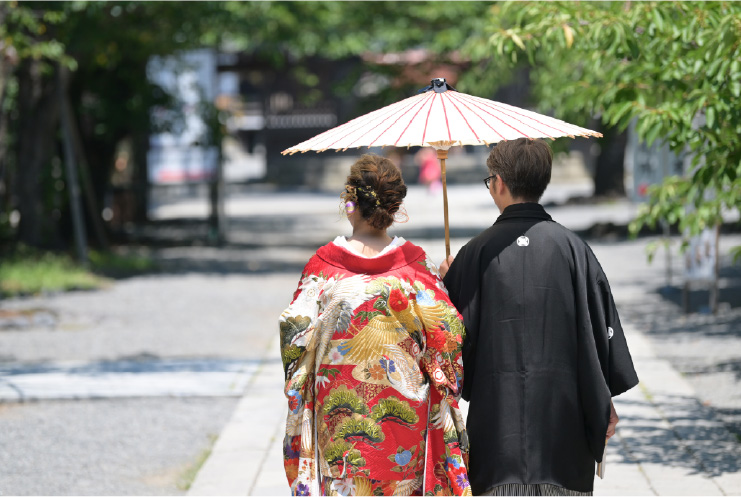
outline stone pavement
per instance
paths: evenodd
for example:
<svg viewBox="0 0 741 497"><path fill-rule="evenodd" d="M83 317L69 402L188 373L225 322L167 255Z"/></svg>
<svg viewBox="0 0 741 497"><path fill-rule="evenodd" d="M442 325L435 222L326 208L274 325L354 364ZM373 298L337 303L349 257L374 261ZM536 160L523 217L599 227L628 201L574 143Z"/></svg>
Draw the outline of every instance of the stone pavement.
<svg viewBox="0 0 741 497"><path fill-rule="evenodd" d="M665 359L659 358L643 331L624 319L626 334L640 380L639 386L614 399L621 420L616 435L608 444L606 478L595 482L595 495L741 495L741 444L699 399L691 386ZM275 326L276 337L249 383L242 398L189 491L189 495L284 495L289 492L282 465L282 443L286 404L282 391L283 380ZM299 193L278 194L266 192L236 198L227 206L235 223L251 223L253 230L239 231L245 240L231 239L249 259L254 271L281 269L299 275L302 266L317 246L349 230L337 213L338 200L334 197ZM645 239L633 242L591 243L611 282L618 304L640 299L659 285L663 274L661 268L647 266L644 253ZM496 219L495 209L482 186L457 185L450 189L452 248L453 255L471 237ZM411 221L397 227L399 233L424 247L434 261L444 259L441 223L442 203L440 197L431 197L423 189L411 187L406 203ZM569 187L553 184L543 201L557 204L549 210L557 221L574 230L584 230L597 223L624 225L635 212L635 206L622 201L594 206L563 206L558 204L569 196ZM189 209L195 213L200 206L185 203L168 206L169 212L160 211L162 218L176 217ZM285 237L287 226L275 225L286 220L277 213L289 216L293 237ZM287 302L294 288L287 288L273 298ZM625 276L639 273L646 279L639 285ZM174 259L179 253L169 252Z"/></svg>
<svg viewBox="0 0 741 497"><path fill-rule="evenodd" d="M257 366L256 362L239 360L179 359L162 359L145 361L126 360L99 362L68 362L7 366L0 364L0 402L23 402L43 400L153 397L225 397L242 395L250 378L254 375Z"/></svg>

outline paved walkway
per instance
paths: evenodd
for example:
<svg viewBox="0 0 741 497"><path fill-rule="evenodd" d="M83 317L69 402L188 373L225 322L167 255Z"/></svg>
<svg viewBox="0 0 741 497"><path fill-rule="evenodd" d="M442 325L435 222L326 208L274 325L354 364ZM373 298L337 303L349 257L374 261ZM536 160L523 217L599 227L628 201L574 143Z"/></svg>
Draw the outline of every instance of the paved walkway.
<svg viewBox="0 0 741 497"><path fill-rule="evenodd" d="M608 446L605 479L595 481L595 495L741 495L741 455L738 442L712 414L698 402L691 387L666 361L657 359L649 343L638 330L627 328L626 332L641 384L614 400L621 419L617 435ZM189 495L287 495L288 489L282 463L282 442L286 405L282 392L283 380L277 340L251 383L189 491Z"/></svg>

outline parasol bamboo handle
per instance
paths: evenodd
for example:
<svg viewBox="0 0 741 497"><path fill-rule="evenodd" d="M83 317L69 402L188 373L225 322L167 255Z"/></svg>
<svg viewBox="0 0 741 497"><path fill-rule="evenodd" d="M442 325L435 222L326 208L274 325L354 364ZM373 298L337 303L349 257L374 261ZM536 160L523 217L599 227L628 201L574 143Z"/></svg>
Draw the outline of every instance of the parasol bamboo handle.
<svg viewBox="0 0 741 497"><path fill-rule="evenodd" d="M437 156L440 161L441 169L441 175L443 190L444 218L445 237L446 261L450 255L450 241L449 232L448 209L447 187L446 178L446 168L447 150L437 149Z"/></svg>

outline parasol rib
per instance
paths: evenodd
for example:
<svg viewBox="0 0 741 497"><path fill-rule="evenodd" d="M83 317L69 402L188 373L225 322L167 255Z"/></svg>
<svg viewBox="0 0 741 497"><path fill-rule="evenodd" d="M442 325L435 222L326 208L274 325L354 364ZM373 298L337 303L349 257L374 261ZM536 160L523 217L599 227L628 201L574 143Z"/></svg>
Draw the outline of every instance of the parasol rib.
<svg viewBox="0 0 741 497"><path fill-rule="evenodd" d="M503 140L506 138L483 118L483 117L473 112L473 111L469 106L468 108L468 103L465 99L460 99L460 102L464 105L465 105L468 110L475 116L479 118L482 122L494 132Z"/></svg>
<svg viewBox="0 0 741 497"><path fill-rule="evenodd" d="M488 105L489 108L495 109L509 117L519 122L524 122L514 116L522 116L527 118L531 121L556 131L559 135L557 136L571 136L573 131L561 129L555 126L538 120L528 115L511 111L507 107L503 107L495 105ZM547 137L552 139L556 137L549 134L532 124L529 124L530 127L542 133ZM506 113L506 111L512 112L512 114Z"/></svg>
<svg viewBox="0 0 741 497"><path fill-rule="evenodd" d="M447 92L446 93L441 95L441 104L445 120L445 125L447 130L448 138L449 141L453 141L451 135L450 127L448 118L447 111L445 104L445 100L444 96Z"/></svg>
<svg viewBox="0 0 741 497"><path fill-rule="evenodd" d="M340 127L344 134L325 145L322 143L326 139L331 139L335 138L334 134L339 130L337 128L331 129L298 146L304 145L310 148L306 150L317 148L323 149L334 148L347 148L346 145L335 146L340 142L359 130L362 130L367 123L379 119L379 124L390 116L399 111L399 109L404 110L408 107L405 102L397 102L404 105L392 105L376 111L364 116L361 116L350 121ZM415 105L412 101L411 105Z"/></svg>
<svg viewBox="0 0 741 497"><path fill-rule="evenodd" d="M478 107L482 110L491 116L499 121L504 125L512 129L523 137L527 137L528 135L520 130L509 124L499 117L489 112L485 109ZM490 125L484 121L487 125L504 139L506 139ZM482 120L483 122L483 117Z"/></svg>
<svg viewBox="0 0 741 497"><path fill-rule="evenodd" d="M545 137L552 139L556 138L552 134L536 127L532 122L525 122L519 119L513 115L506 113L502 110L500 110L504 115L540 133ZM536 123L547 127L553 129L562 134L567 132L556 128L540 121L536 119L531 119ZM494 108L499 109L499 107L485 104L487 103L482 103L483 107L478 108L492 115L492 114L487 111L486 108ZM528 136L527 134L523 134L524 136ZM507 110L506 108L503 110Z"/></svg>
<svg viewBox="0 0 741 497"><path fill-rule="evenodd" d="M400 121L403 116L407 114L407 112L419 103L421 103L420 107L414 115L415 117L419 111L424 107L425 99L418 99L418 101L412 102L414 103L408 107L410 108L405 108L403 113L395 120L374 139L368 144L369 147L373 146L375 142L379 139L390 129L398 122ZM398 138L396 143L398 143ZM399 138L401 138L401 134Z"/></svg>
<svg viewBox="0 0 741 497"><path fill-rule="evenodd" d="M380 120L370 129L374 129L382 124L387 119L400 112L404 113L409 108L413 107L417 103L413 101L414 102L399 102L400 104L405 103L405 105L393 105L386 108L388 112L381 114L379 113ZM358 130L352 129L351 131L341 136L326 148L329 148L350 136ZM370 118L358 123L362 126L358 129L363 129L370 121L371 123L375 120L376 116L371 114L365 117ZM352 146L353 141L351 141L350 145L346 146L345 148ZM364 132L362 136L367 135ZM363 146L362 144L356 146Z"/></svg>
<svg viewBox="0 0 741 497"><path fill-rule="evenodd" d="M437 96L438 95L437 93L433 93L433 95L432 99L429 99L431 103L425 120L425 125L423 129L423 132L421 142L423 144L425 143L425 139L430 115Z"/></svg>
<svg viewBox="0 0 741 497"><path fill-rule="evenodd" d="M454 99L450 99L452 105L453 105L474 136L478 141L482 141L479 137L478 135L469 122L465 115L458 107L455 103Z"/></svg>
<svg viewBox="0 0 741 497"><path fill-rule="evenodd" d="M518 109L512 106L498 102L494 102L495 108L499 109L499 108L507 110L512 113L530 119L557 130L563 133L568 133L570 129L574 134L587 135L601 136L601 134L563 121L555 118L549 117L549 121L554 122L554 127L544 122L542 122L537 118L538 114L533 112L522 109ZM555 127L555 123L566 129L562 130Z"/></svg>
<svg viewBox="0 0 741 497"><path fill-rule="evenodd" d="M429 98L425 99L422 99L423 104L417 111L410 119L406 126L394 144L394 146L398 146L399 142L411 125L416 117L419 113L424 107L424 103L426 103Z"/></svg>
<svg viewBox="0 0 741 497"><path fill-rule="evenodd" d="M322 146L323 139L333 137L333 133L337 131L337 128L333 128L322 133L306 141L291 148L297 148L303 146L308 148L299 151L305 151L317 149L324 150L330 147L339 140L333 142L326 146ZM365 121L360 122L360 118L368 118L376 113L381 114L383 110L389 112L389 108L380 109L368 115L358 117L349 121L340 127L344 129L348 128L352 130L348 134L348 135L355 131L353 128L354 125L363 125Z"/></svg>
<svg viewBox="0 0 741 497"><path fill-rule="evenodd" d="M511 106L499 102L491 101L487 101L484 99L476 98L476 100L486 107L498 110L502 112L506 111L512 113L507 115L514 118L512 114L529 119L549 128L556 130L560 133L564 133L569 137L572 133L576 134L584 134L585 131L589 133L594 133L589 130L576 126L554 118L550 118L554 123L554 125L552 125L542 121L535 117L537 114L526 111L522 112ZM566 129L560 129L555 126L555 122L560 125L563 124ZM573 132L578 130L578 133ZM599 135L597 132L595 135Z"/></svg>

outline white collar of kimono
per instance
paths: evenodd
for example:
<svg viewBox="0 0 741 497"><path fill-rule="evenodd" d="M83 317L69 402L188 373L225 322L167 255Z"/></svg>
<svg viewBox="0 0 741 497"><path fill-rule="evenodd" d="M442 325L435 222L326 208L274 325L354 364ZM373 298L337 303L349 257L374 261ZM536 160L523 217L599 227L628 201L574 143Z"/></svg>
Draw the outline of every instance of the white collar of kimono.
<svg viewBox="0 0 741 497"><path fill-rule="evenodd" d="M402 237L395 236L393 239L383 250L373 257L369 257L359 252L351 246L345 236L337 236L333 242L337 246L344 248L352 253L361 257L370 259L379 257L386 254L395 249L405 244L406 240Z"/></svg>

